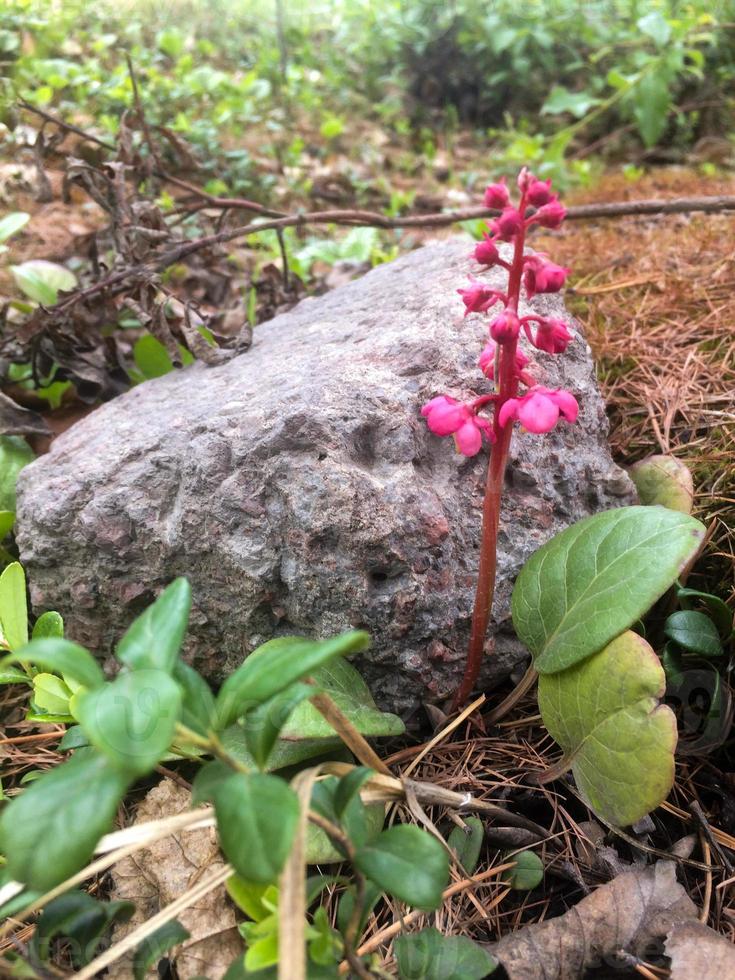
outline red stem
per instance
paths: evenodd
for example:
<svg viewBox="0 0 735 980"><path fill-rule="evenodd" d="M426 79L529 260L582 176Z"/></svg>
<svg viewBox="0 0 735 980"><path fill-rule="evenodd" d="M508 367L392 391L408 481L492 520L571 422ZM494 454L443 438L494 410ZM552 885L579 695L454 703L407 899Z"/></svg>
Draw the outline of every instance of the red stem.
<svg viewBox="0 0 735 980"><path fill-rule="evenodd" d="M515 364L518 339L514 339L498 344L499 365L496 374L498 378L498 393L494 405L493 427L496 438L490 457L483 508L482 535L477 586L473 613L471 634L464 676L452 702L452 709L456 710L464 704L472 692L481 668L486 634L494 597L497 566L497 543L502 493L513 427L510 421L502 428L498 423L499 411L505 401L516 396L518 387L518 377ZM525 239L525 228L516 236L513 259L509 275L507 308L517 313L523 269L523 258ZM524 215L526 202L523 193L519 206L520 213Z"/></svg>

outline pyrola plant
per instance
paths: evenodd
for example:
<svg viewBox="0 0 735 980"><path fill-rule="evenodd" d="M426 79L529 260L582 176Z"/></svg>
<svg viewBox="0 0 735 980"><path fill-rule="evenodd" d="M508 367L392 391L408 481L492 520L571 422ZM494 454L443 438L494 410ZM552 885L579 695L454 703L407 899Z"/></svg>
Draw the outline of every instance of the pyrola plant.
<svg viewBox="0 0 735 980"><path fill-rule="evenodd" d="M470 457L481 451L483 440L492 445L483 508L482 543L470 642L463 680L454 698L455 709L463 704L471 692L479 674L495 588L497 541L502 491L514 421L518 421L529 433L546 433L560 421L574 423L580 407L571 392L541 387L527 371L528 359L517 347L521 329L535 349L551 354L562 354L573 337L564 321L532 314L519 317L519 302L522 286L529 301L535 294L560 292L570 269L552 263L544 253L524 254L527 230L534 224L550 229L558 229L567 212L551 189L551 180L541 181L523 167L517 179L520 200L514 207L504 180L487 187L484 197L485 207L502 212L487 224L490 230L476 246L472 257L484 268L499 266L508 271L508 281L505 293L471 277L469 286L458 290L466 308L465 315L494 313L488 324L489 340L479 358L479 366L486 378L494 382L495 391L464 404L444 394L434 398L421 409L430 430L438 436L453 435L458 452ZM501 257L497 242L513 243L513 254L510 263Z"/></svg>

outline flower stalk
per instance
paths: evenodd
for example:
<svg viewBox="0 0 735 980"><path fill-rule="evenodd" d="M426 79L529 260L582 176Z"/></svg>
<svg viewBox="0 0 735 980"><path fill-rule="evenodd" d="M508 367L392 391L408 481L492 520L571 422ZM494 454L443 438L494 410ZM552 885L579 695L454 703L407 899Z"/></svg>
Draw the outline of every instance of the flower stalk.
<svg viewBox="0 0 735 980"><path fill-rule="evenodd" d="M485 233L473 251L473 259L486 268L500 266L508 271L508 285L504 293L470 276L470 286L459 290L465 306L465 315L486 314L500 302L504 308L488 323L489 339L478 361L483 374L496 385L494 392L463 403L444 394L433 399L421 409L430 430L440 436L453 435L458 452L471 457L480 451L484 440L492 445L484 496L478 577L468 652L463 679L453 699L453 709L461 707L472 692L480 673L495 590L497 567L497 545L503 488L515 420L529 433L548 433L560 420L575 422L579 408L571 392L544 388L526 369L530 359L518 347L521 330L535 349L551 354L562 354L573 337L564 321L532 314L520 318L519 309L522 287L529 301L535 294L561 291L570 269L551 263L544 254L525 254L526 231L534 224L558 229L567 213L546 181L540 181L524 167L518 177L519 200L516 208L511 204L509 190L503 181L487 187L484 200L487 207L502 209L499 217L488 223L491 234ZM513 242L512 261L503 260L497 247L500 242ZM521 384L528 390L519 397ZM478 414L489 410L490 419Z"/></svg>

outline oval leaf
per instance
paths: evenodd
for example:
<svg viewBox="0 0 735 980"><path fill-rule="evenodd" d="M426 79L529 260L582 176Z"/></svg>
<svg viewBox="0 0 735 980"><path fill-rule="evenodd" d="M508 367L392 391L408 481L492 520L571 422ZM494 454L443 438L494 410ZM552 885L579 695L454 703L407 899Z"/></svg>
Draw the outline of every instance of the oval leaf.
<svg viewBox="0 0 735 980"><path fill-rule="evenodd" d="M16 508L16 483L18 475L23 468L35 459L35 455L25 440L18 436L0 436L0 508L4 511L14 513Z"/></svg>
<svg viewBox="0 0 735 980"><path fill-rule="evenodd" d="M364 650L369 644L369 635L360 631L353 631L331 639L322 641L313 641L298 637L285 637L272 640L257 648L237 670L226 679L217 698L219 728L224 728L246 712L284 689L294 682L309 676L317 669L335 658Z"/></svg>
<svg viewBox="0 0 735 980"><path fill-rule="evenodd" d="M28 622L25 573L19 562L14 562L7 566L0 577L0 627L6 646L14 652L28 643Z"/></svg>
<svg viewBox="0 0 735 980"><path fill-rule="evenodd" d="M30 663L47 671L62 674L86 688L92 690L104 684L105 680L102 670L91 654L84 648L70 641L56 638L46 638L32 641L15 653L5 658L1 663L6 664L13 662Z"/></svg>
<svg viewBox="0 0 735 980"><path fill-rule="evenodd" d="M382 832L374 841L358 849L353 863L365 875L391 895L415 907L429 910L438 908L442 901L442 893L447 884L449 873L449 858L444 848L436 838L414 826L399 825Z"/></svg>
<svg viewBox="0 0 735 980"><path fill-rule="evenodd" d="M536 852L526 850L518 853L506 855L505 859L515 861L515 866L504 873L502 880L515 890L531 890L537 887L543 879L544 871L543 864Z"/></svg>
<svg viewBox="0 0 735 980"><path fill-rule="evenodd" d="M89 860L99 839L111 828L119 803L127 789L128 779L110 766L106 759L91 750L81 750L68 760L42 775L5 807L0 818L0 849L7 859L7 868L12 877L33 889L44 892L54 887L81 869Z"/></svg>
<svg viewBox="0 0 735 980"><path fill-rule="evenodd" d="M73 290L77 284L77 278L73 273L62 265L44 260L38 259L10 267L13 276L17 285L26 296L33 301L45 305L51 305L57 302L59 292Z"/></svg>
<svg viewBox="0 0 735 980"><path fill-rule="evenodd" d="M707 657L717 657L722 655L723 649L718 631L712 620L705 614L697 611L687 610L680 610L670 615L667 619L664 626L664 632L667 637L686 650Z"/></svg>
<svg viewBox="0 0 735 980"><path fill-rule="evenodd" d="M543 674L562 670L597 652L642 616L675 580L683 567L700 546L705 530L701 523L688 516L660 507L635 506L606 511L583 520L557 535L534 554L522 569L515 586L512 599L513 622L518 635L532 653L536 670Z"/></svg>
<svg viewBox="0 0 735 980"><path fill-rule="evenodd" d="M237 773L214 787L213 792L218 831L223 851L239 875L248 880L264 884L276 882L290 852L300 813L298 797L283 779L261 773L243 774Z"/></svg>
<svg viewBox="0 0 735 980"><path fill-rule="evenodd" d="M693 499L693 482L691 473L686 465L675 457L666 455L653 455L633 465L630 470L630 475L636 487L642 505L660 505L685 514L691 514Z"/></svg>
<svg viewBox="0 0 735 980"><path fill-rule="evenodd" d="M23 212L11 212L4 217L0 222L0 243L3 243L27 224L30 219L30 214Z"/></svg>
<svg viewBox="0 0 735 980"><path fill-rule="evenodd" d="M461 936L444 936L436 929L431 927L412 934L399 936L395 941L394 946L400 980L481 980L493 973L497 966L495 959L480 946L468 938Z"/></svg>
<svg viewBox="0 0 735 980"><path fill-rule="evenodd" d="M111 763L123 772L139 777L149 773L161 759L171 744L181 705L181 690L178 684L164 671L143 669L118 676L113 682L81 695L74 714L91 743L107 756Z"/></svg>
<svg viewBox="0 0 735 980"><path fill-rule="evenodd" d="M538 694L539 706L544 723L567 757L580 790L593 811L604 820L616 826L632 825L666 799L674 781L674 752L677 740L676 720L670 708L657 702L666 690L665 674L658 657L642 636L627 631L594 656L565 671L540 677Z"/></svg>
<svg viewBox="0 0 735 980"><path fill-rule="evenodd" d="M119 642L116 653L117 659L133 669L148 668L172 672L187 628L191 602L191 589L188 580L182 577L173 581L161 594L132 624Z"/></svg>
<svg viewBox="0 0 735 980"><path fill-rule="evenodd" d="M38 618L32 630L32 636L33 640L50 638L63 639L64 635L64 626L63 619L59 613L55 611L47 611Z"/></svg>

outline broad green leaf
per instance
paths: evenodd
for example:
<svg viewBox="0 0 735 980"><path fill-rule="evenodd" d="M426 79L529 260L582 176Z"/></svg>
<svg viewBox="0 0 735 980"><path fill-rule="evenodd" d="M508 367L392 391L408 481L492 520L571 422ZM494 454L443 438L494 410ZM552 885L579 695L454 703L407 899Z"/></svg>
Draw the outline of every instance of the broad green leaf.
<svg viewBox="0 0 735 980"><path fill-rule="evenodd" d="M26 683L31 684L32 680L28 674L18 668L10 666L6 667L0 666L0 684L13 683Z"/></svg>
<svg viewBox="0 0 735 980"><path fill-rule="evenodd" d="M398 825L385 830L372 842L358 849L353 863L365 875L391 895L415 907L428 910L438 908L442 901L442 893L447 884L449 875L449 858L444 848L436 838L414 826Z"/></svg>
<svg viewBox="0 0 735 980"><path fill-rule="evenodd" d="M238 875L232 875L225 883L226 890L233 901L251 920L258 922L273 914L274 910L277 906L278 892L277 888L273 885L251 882Z"/></svg>
<svg viewBox="0 0 735 980"><path fill-rule="evenodd" d="M307 864L320 866L344 862L346 856L336 848L326 833L319 827L309 822L307 827L305 852ZM382 830L385 822L385 808L381 802L363 806L362 835L365 840L371 840L377 837Z"/></svg>
<svg viewBox="0 0 735 980"><path fill-rule="evenodd" d="M670 615L664 625L664 633L671 640L687 651L706 657L720 657L723 653L723 648L717 628L711 619L703 613L691 610L680 610Z"/></svg>
<svg viewBox="0 0 735 980"><path fill-rule="evenodd" d="M174 947L180 944L190 937L190 933L184 928L178 920L174 919L165 923L148 936L135 951L132 967L134 980L144 980L150 969L154 968L162 957Z"/></svg>
<svg viewBox="0 0 735 980"><path fill-rule="evenodd" d="M531 890L536 887L542 882L544 873L543 863L536 853L530 850L526 850L518 853L512 853L505 856L504 860L514 861L516 865L503 874L502 880L515 890Z"/></svg>
<svg viewBox="0 0 735 980"><path fill-rule="evenodd" d="M318 668L336 658L365 650L369 643L369 637L365 632L353 631L328 640L313 641L297 637L285 637L272 640L264 644L251 653L240 667L225 680L217 699L219 727L225 728L252 708L278 693L296 681L308 677Z"/></svg>
<svg viewBox="0 0 735 980"><path fill-rule="evenodd" d="M557 535L534 554L521 570L512 595L512 615L517 634L533 654L535 668L542 674L563 670L598 651L642 616L676 579L682 568L698 549L705 531L701 523L688 516L660 507L633 506L606 511L581 521Z"/></svg>
<svg viewBox="0 0 735 980"><path fill-rule="evenodd" d="M646 74L636 86L634 92L635 97L634 114L638 127L639 132L647 148L654 146L665 131L671 106L670 85L669 77L660 71Z"/></svg>
<svg viewBox="0 0 735 980"><path fill-rule="evenodd" d="M312 684L295 683L268 700L258 705L244 716L240 723L244 731L247 747L259 768L265 769L274 746L281 730L296 706L315 693Z"/></svg>
<svg viewBox="0 0 735 980"><path fill-rule="evenodd" d="M156 338L150 334L145 334L136 341L133 350L133 357L142 377L141 380L148 380L164 376L175 369L174 363L165 346ZM180 360L184 366L193 363L194 359L191 353L181 345L178 345Z"/></svg>
<svg viewBox="0 0 735 980"><path fill-rule="evenodd" d="M32 301L45 305L54 305L57 301L59 292L73 290L77 284L77 278L71 271L59 264L39 259L24 262L20 265L9 266L18 287Z"/></svg>
<svg viewBox="0 0 735 980"><path fill-rule="evenodd" d="M348 786L343 785L343 781L332 777L317 782L312 790L311 808L333 823L340 825L354 846L360 847L377 838L383 827L385 816L385 806L381 803L366 806L359 796L359 779L363 781L373 773L367 769L355 769L346 778L353 780ZM344 860L346 855L334 846L327 834L317 826L309 824L307 831L307 863L324 864Z"/></svg>
<svg viewBox="0 0 735 980"><path fill-rule="evenodd" d="M465 827L455 826L449 836L447 843L454 852L463 869L470 875L474 872L478 862L482 845L484 840L484 826L479 818L470 815L465 821Z"/></svg>
<svg viewBox="0 0 735 980"><path fill-rule="evenodd" d="M686 465L676 457L663 455L649 457L634 464L630 470L630 475L636 487L642 505L660 505L685 514L691 514L693 497L693 482L691 473Z"/></svg>
<svg viewBox="0 0 735 980"><path fill-rule="evenodd" d="M677 597L683 608L689 609L693 600L700 602L707 607L708 612L715 623L722 638L728 640L733 630L733 613L724 601L718 596L693 589L680 587L677 591Z"/></svg>
<svg viewBox="0 0 735 980"><path fill-rule="evenodd" d="M279 778L261 773L245 774L238 773L214 788L214 801L217 824L222 850L239 875L251 881L262 883L274 883L284 866L292 846L300 811L298 797L285 781Z"/></svg>
<svg viewBox="0 0 735 980"><path fill-rule="evenodd" d="M643 638L628 630L595 655L562 672L540 676L538 696L540 710L546 728L561 747L584 797L596 814L613 825L622 826L634 823L664 801L674 782L674 753L677 737L675 716L667 706L658 704L665 691L664 671L655 653Z"/></svg>
<svg viewBox="0 0 735 980"><path fill-rule="evenodd" d="M658 10L652 10L651 12L639 18L636 23L639 30L644 34L652 39L658 47L662 47L667 44L671 37L671 25L662 12Z"/></svg>
<svg viewBox="0 0 735 980"><path fill-rule="evenodd" d="M406 730L401 719L396 715L381 711L377 708L367 685L355 667L343 658L326 664L311 673L311 677L316 685L330 696L337 706L363 735L374 737L400 735ZM312 704L303 702L297 706L284 726L281 735L284 739L291 740L306 738L326 738L334 736L334 730Z"/></svg>
<svg viewBox="0 0 735 980"><path fill-rule="evenodd" d="M23 212L11 212L4 217L0 222L0 243L3 243L25 226L30 219L30 214Z"/></svg>
<svg viewBox="0 0 735 980"><path fill-rule="evenodd" d="M203 764L196 772L192 785L192 806L198 806L205 802L213 802L216 788L230 778L233 774L232 766L219 759L215 759Z"/></svg>
<svg viewBox="0 0 735 980"><path fill-rule="evenodd" d="M0 661L0 665L16 662L30 663L47 671L63 675L90 690L100 687L105 681L104 674L93 656L84 648L68 640L52 638L45 638L32 641L16 652Z"/></svg>
<svg viewBox="0 0 735 980"><path fill-rule="evenodd" d="M0 577L0 629L6 645L13 653L28 643L28 622L26 588L26 581L24 571L20 563L14 562L5 568Z"/></svg>
<svg viewBox="0 0 735 980"><path fill-rule="evenodd" d="M69 702L73 693L60 677L49 673L37 673L33 679L33 702L39 708L53 715L70 715Z"/></svg>
<svg viewBox="0 0 735 980"><path fill-rule="evenodd" d="M23 468L35 459L35 455L25 440L18 436L0 436L0 507L2 511L15 513L16 507L16 483L18 475Z"/></svg>
<svg viewBox="0 0 735 980"><path fill-rule="evenodd" d="M374 770L364 766L360 766L355 768L340 779L335 789L333 801L335 814L340 819L348 806L368 780L374 776Z"/></svg>
<svg viewBox="0 0 735 980"><path fill-rule="evenodd" d="M494 972L497 966L496 960L480 946L468 938L461 936L444 936L436 928L430 927L415 933L403 934L396 938L394 945L399 980L481 980Z"/></svg>
<svg viewBox="0 0 735 980"><path fill-rule="evenodd" d="M118 644L116 652L117 659L132 669L147 668L161 670L170 674L173 670L186 632L191 604L191 589L188 580L182 577L174 580L148 608L134 621Z"/></svg>
<svg viewBox="0 0 735 980"><path fill-rule="evenodd" d="M336 737L331 739L308 739L293 741L278 740L270 754L267 769L272 772L306 761L328 755L331 760L337 760L341 757L343 744L340 738ZM225 749L239 761L250 768L259 768L248 748L245 733L240 724L234 724L222 731L219 737ZM354 761L347 750L345 761Z"/></svg>
<svg viewBox="0 0 735 980"><path fill-rule="evenodd" d="M4 808L0 817L0 850L6 856L8 869L13 878L37 890L44 892L53 888L85 866L91 857L98 840L111 828L119 803L127 788L129 779L111 767L106 759L92 750L78 750L72 758L43 774Z"/></svg>
<svg viewBox="0 0 735 980"><path fill-rule="evenodd" d="M79 748L89 746L89 742L80 725L76 724L68 727L57 746L57 750L61 752L67 752Z"/></svg>
<svg viewBox="0 0 735 980"><path fill-rule="evenodd" d="M209 686L202 676L193 668L178 658L174 666L173 677L181 688L183 696L181 714L181 720L184 725L200 734L206 734L214 723L215 715L215 699Z"/></svg>
<svg viewBox="0 0 735 980"><path fill-rule="evenodd" d="M102 902L83 891L73 890L52 900L44 909L37 923L31 945L34 954L43 962L48 960L53 939L63 936L71 940L70 951L76 967L86 965L93 957L106 931L116 922L124 922L130 919L135 909L134 903L125 901Z"/></svg>
<svg viewBox="0 0 735 980"><path fill-rule="evenodd" d="M54 611L47 611L38 618L32 630L32 640L51 638L58 639L63 639L64 635L64 626L63 619L59 613Z"/></svg>
<svg viewBox="0 0 735 980"><path fill-rule="evenodd" d="M557 85L553 87L541 109L541 114L552 114L569 113L579 119L587 114L589 110L600 104L601 100L586 92L573 92L562 86Z"/></svg>
<svg viewBox="0 0 735 980"><path fill-rule="evenodd" d="M92 744L108 757L110 763L123 772L135 776L145 775L151 771L167 751L172 741L181 706L181 691L179 686L164 670L138 669L132 672L121 674L112 682L80 695L75 713L78 721Z"/></svg>

